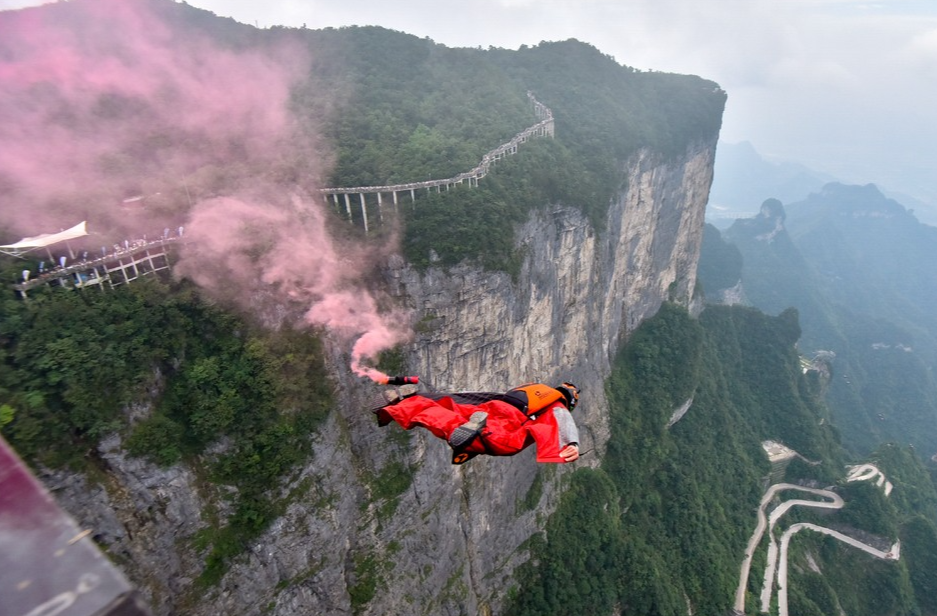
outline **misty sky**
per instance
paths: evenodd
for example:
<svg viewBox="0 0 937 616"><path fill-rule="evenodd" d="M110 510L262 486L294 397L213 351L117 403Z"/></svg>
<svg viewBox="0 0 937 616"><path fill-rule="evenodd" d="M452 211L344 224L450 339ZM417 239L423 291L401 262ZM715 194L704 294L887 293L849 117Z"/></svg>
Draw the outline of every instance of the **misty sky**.
<svg viewBox="0 0 937 616"><path fill-rule="evenodd" d="M937 3L930 0L574 0L265 0L189 0L189 4L260 27L278 25L317 28L351 25L379 25L454 46L517 48L522 44L573 38L592 44L621 63L639 69L696 74L718 82L729 94L722 135L726 142L750 141L765 157L795 161L853 183L873 183L937 203L937 85ZM0 10L40 4L42 0L0 0Z"/></svg>

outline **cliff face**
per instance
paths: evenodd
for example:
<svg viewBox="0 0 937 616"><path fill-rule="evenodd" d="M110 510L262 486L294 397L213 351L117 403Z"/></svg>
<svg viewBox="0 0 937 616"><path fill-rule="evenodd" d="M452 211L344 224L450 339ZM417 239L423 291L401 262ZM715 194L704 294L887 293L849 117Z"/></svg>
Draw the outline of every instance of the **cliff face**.
<svg viewBox="0 0 937 616"><path fill-rule="evenodd" d="M463 467L451 467L448 446L419 430L407 434L394 425L380 430L365 409L368 393L344 368L346 358L335 355L340 404L314 439L316 446L312 460L282 491L292 499L283 516L234 563L219 585L200 592L192 585L203 563L193 538L219 501L188 468L159 469L123 454L116 438L102 445L100 455L111 471L104 480L92 485L83 477L59 474L45 478L60 502L103 544L146 596L156 613L225 614L456 614L497 613L511 585L510 573L527 558L522 544L543 526L562 489L562 476L571 469L535 464L532 451L501 459L478 458ZM690 149L681 159L665 161L647 151L635 156L625 171L628 184L609 211L606 229L598 234L578 211L554 205L533 214L515 235L526 257L519 279L465 267L419 273L399 260L389 265L388 279L393 295L413 309L418 333L407 358L414 372L436 389L499 389L525 381L567 379L584 388L577 417L586 454L578 465L598 465L609 435L604 384L612 358L624 337L668 299L691 304L715 149L715 140Z"/></svg>

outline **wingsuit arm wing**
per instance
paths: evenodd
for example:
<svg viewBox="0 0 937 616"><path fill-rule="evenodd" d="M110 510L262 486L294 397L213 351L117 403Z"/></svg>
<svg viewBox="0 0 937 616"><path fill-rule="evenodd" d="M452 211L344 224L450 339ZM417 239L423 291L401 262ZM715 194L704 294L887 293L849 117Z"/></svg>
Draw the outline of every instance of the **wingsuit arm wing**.
<svg viewBox="0 0 937 616"><path fill-rule="evenodd" d="M569 410L562 406L556 405L552 410L557 421L558 429L559 446L560 450L571 444L579 445L579 435L578 428Z"/></svg>
<svg viewBox="0 0 937 616"><path fill-rule="evenodd" d="M578 430L570 412L563 406L558 404L537 416L536 420L527 425L529 433L535 442L537 451L536 458L539 463L566 463L565 459L558 454L562 449L571 444L578 444L579 435Z"/></svg>

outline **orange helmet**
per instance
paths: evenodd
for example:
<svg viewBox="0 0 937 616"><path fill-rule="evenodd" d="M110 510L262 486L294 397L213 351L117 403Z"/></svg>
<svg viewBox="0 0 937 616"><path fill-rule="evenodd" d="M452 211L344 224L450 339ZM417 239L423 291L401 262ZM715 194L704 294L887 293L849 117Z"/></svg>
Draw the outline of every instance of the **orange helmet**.
<svg viewBox="0 0 937 616"><path fill-rule="evenodd" d="M567 408L571 411L573 411L577 404L579 399L579 390L577 386L568 382L564 382L555 388L556 389L561 392L566 403Z"/></svg>

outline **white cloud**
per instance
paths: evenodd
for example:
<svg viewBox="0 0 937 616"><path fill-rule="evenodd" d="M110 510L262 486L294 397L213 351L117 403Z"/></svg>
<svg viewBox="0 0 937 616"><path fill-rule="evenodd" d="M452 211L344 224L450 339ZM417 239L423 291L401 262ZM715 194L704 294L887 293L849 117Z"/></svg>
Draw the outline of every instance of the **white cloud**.
<svg viewBox="0 0 937 616"><path fill-rule="evenodd" d="M897 55L896 62L904 62L918 73L920 80L932 83L937 81L937 27L930 30L916 34ZM932 103L937 102L932 99Z"/></svg>
<svg viewBox="0 0 937 616"><path fill-rule="evenodd" d="M12 10L54 2L56 0L0 0L0 11L5 10Z"/></svg>

